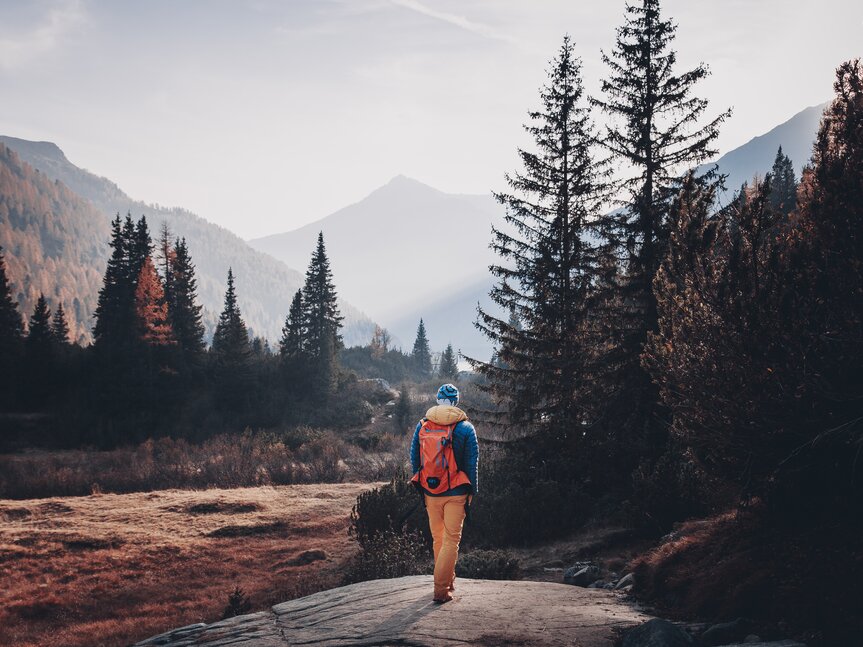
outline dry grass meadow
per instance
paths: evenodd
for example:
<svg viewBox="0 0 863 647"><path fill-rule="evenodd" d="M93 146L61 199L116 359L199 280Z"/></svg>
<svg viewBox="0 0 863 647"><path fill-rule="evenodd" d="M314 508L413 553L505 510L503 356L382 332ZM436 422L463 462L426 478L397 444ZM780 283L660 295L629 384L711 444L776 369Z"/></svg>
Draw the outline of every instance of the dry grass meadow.
<svg viewBox="0 0 863 647"><path fill-rule="evenodd" d="M3 574L0 592L0 644L22 647L54 645L68 647L128 644L178 626L221 619L230 592L238 585L251 598L252 610L339 584L343 562L356 551L348 536L349 514L359 492L375 485L346 483L118 494L21 500L0 500L0 570Z"/></svg>

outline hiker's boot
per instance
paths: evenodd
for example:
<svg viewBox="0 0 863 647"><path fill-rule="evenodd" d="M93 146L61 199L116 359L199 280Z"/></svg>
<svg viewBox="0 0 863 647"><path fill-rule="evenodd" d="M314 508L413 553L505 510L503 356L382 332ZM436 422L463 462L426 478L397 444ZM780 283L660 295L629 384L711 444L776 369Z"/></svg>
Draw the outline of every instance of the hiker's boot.
<svg viewBox="0 0 863 647"><path fill-rule="evenodd" d="M450 592L446 591L445 593L441 594L435 594L433 601L436 603L442 604L454 600Z"/></svg>

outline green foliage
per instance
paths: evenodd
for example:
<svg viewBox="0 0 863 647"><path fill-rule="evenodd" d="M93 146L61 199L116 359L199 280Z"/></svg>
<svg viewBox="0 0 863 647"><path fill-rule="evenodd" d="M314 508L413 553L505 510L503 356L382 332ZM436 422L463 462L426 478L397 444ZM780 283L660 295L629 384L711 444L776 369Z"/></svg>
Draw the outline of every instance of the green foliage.
<svg viewBox="0 0 863 647"><path fill-rule="evenodd" d="M540 91L540 109L529 113L531 121L525 128L533 139L532 150L519 150L524 169L506 178L512 193L498 193L495 198L506 206L506 227L494 227L492 245L503 261L490 269L498 281L489 296L510 317L504 320L480 308L477 326L496 345L496 361L489 363L468 358L474 369L488 379L488 389L500 405L510 405L506 415L511 423L529 432L559 439L558 451L581 440L581 435L573 434L585 417L585 399L589 386L589 362L594 345L589 324L592 293L602 271L599 249L585 241L602 233L596 229L604 206L606 167L595 158L595 138L582 83L580 60L575 56L573 42L566 36L555 58L551 61L546 85Z"/></svg>
<svg viewBox="0 0 863 647"><path fill-rule="evenodd" d="M242 402L250 382L250 372L251 350L246 326L242 318L237 301L232 270L229 267L224 306L213 339L212 353L214 362L215 376L219 403L223 406L235 407Z"/></svg>
<svg viewBox="0 0 863 647"><path fill-rule="evenodd" d="M438 376L442 381L451 382L455 382L459 374L456 357L453 349L452 344L448 344L446 348L441 355Z"/></svg>
<svg viewBox="0 0 863 647"><path fill-rule="evenodd" d="M421 317L417 330L417 333L411 355L417 372L421 378L426 378L431 376L432 372L432 366L431 353L424 323Z"/></svg>
<svg viewBox="0 0 863 647"><path fill-rule="evenodd" d="M499 580L513 580L520 579L521 572L519 559L506 551L500 550L473 550L469 552L460 554L456 566L456 576L465 578Z"/></svg>

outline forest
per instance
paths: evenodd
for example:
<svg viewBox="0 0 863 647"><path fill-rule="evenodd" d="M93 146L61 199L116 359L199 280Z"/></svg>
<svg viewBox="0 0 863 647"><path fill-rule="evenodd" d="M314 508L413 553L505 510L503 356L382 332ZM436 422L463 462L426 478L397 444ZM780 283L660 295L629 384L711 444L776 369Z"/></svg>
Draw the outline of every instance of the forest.
<svg viewBox="0 0 863 647"><path fill-rule="evenodd" d="M863 63L852 59L836 69L833 95L802 176L796 177L793 162L779 148L773 167L736 189L726 205L718 200L725 177L708 162L716 157L715 141L731 110L713 110L697 91L710 70L704 64L680 71L673 44L677 27L654 0L628 5L615 44L601 55L606 73L597 96L586 95L577 45L564 36L525 127L532 145L518 151L521 164L495 196L507 214L492 230L495 311L478 308L476 325L495 345L493 358L465 357L472 370L459 372L458 354L450 344L434 361L422 320L411 353L392 348L388 331L378 327L368 345L345 348L340 332L343 320L322 232L299 290L294 294L277 344L249 334L238 305L233 270L227 268L224 304L209 349L205 343L193 261L186 244L163 225L154 243L146 218L116 217L111 224L109 260L95 307L92 346L72 341L63 300L39 298L25 326L0 257L0 401L8 429L2 440L6 451L32 446L130 450L159 438L188 442L188 447L266 431L287 442L299 433L377 425L380 436L349 439L362 448L403 441L438 383L454 381L464 391L466 408L479 430L484 453L467 545L486 552L487 570L508 571L505 549L558 539L599 520L623 520L631 537L663 543L634 560L636 595L672 617L749 617L760 623L788 622L814 645L849 644L863 631L863 612L855 584L863 574L860 538L863 491L858 466L863 437ZM391 481L358 497L350 530L362 551L347 575L348 581L425 572L430 537L419 516L405 517L416 497L408 483L404 456L365 478ZM378 377L399 387L375 392Z"/></svg>

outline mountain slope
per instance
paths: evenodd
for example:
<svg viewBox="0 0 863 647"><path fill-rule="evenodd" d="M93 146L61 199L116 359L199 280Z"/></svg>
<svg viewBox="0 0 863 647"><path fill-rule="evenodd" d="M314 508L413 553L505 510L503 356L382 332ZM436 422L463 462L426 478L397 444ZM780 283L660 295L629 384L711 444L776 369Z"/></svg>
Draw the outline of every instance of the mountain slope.
<svg viewBox="0 0 863 647"><path fill-rule="evenodd" d="M812 152L812 148L823 111L828 103L807 108L763 135L755 137L745 144L721 156L716 162L721 172L728 175L726 182L727 194L723 199L729 198L739 189L743 182L750 182L755 174L763 177L772 167L778 148L782 147L784 153L793 161L798 178L804 165L809 162Z"/></svg>
<svg viewBox="0 0 863 647"><path fill-rule="evenodd" d="M0 244L3 248L13 295L25 320L29 318L40 293L44 293L53 311L62 302L69 320L71 338L84 344L90 340L90 326L107 259L110 230L108 223L89 202L80 198L65 186L21 161L15 152L0 142Z"/></svg>
<svg viewBox="0 0 863 647"><path fill-rule="evenodd" d="M433 319L431 304L463 293L466 286L487 282L487 267L496 258L488 246L491 236L491 223L501 211L491 196L463 196L447 194L409 178L398 176L359 202L342 209L321 220L296 230L249 241L250 245L290 264L297 263L320 230L324 232L336 282L346 299L359 304L378 321L389 328L403 347L410 348L420 315ZM460 307L444 315L458 322L452 331L429 327L435 350L440 350L451 340L456 347L469 343L458 330L469 328L474 341L478 340L472 328L474 303L467 313Z"/></svg>
<svg viewBox="0 0 863 647"><path fill-rule="evenodd" d="M0 141L17 152L22 159L53 180L58 180L70 188L73 192L91 202L108 232L107 223L117 213L130 213L136 218L145 214L155 238L162 221L167 222L173 234L186 238L197 270L199 296L205 311L205 319L211 332L222 306L228 267L233 267L241 310L250 330L275 342L278 338L293 295L303 282L303 276L281 262L251 248L240 238L227 230L183 209L162 207L133 200L108 179L97 176L72 164L55 144L48 142L34 142L0 135ZM366 342L371 336L374 324L363 313L343 300L340 305L346 318L344 334L347 343ZM313 241L304 251L296 266L306 267L314 245ZM34 273L41 267L35 257L27 263ZM0 230L0 244L4 244L5 233ZM104 268L106 254L99 265L100 273ZM81 299L89 299L92 295L81 295ZM106 234L104 250L107 255L107 238Z"/></svg>

